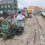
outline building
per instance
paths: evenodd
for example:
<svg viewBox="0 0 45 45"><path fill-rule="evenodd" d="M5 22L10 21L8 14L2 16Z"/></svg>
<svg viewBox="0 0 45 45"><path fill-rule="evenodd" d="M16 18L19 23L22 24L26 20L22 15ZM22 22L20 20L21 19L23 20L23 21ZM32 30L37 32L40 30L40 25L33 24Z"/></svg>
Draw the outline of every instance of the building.
<svg viewBox="0 0 45 45"><path fill-rule="evenodd" d="M16 10L18 5L17 0L0 0L0 10L4 11L5 10Z"/></svg>
<svg viewBox="0 0 45 45"><path fill-rule="evenodd" d="M35 10L42 10L42 8L37 6L30 6L26 9L29 11L27 12L32 14L32 11Z"/></svg>

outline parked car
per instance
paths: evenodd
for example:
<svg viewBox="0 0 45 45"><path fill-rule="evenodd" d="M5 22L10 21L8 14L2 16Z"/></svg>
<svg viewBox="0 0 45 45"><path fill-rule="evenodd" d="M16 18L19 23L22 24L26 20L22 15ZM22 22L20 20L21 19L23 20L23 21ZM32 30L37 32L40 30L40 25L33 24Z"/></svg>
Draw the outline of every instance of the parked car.
<svg viewBox="0 0 45 45"><path fill-rule="evenodd" d="M32 14L37 15L41 15L42 13L42 11L40 10L34 10L33 9Z"/></svg>
<svg viewBox="0 0 45 45"><path fill-rule="evenodd" d="M45 16L45 10L44 12L43 10L41 15L44 16Z"/></svg>

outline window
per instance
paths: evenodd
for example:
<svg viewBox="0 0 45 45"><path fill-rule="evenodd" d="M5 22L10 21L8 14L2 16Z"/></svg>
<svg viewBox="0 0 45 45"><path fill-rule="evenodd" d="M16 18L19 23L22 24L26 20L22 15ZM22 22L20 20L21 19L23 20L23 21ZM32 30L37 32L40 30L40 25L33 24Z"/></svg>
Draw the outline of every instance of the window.
<svg viewBox="0 0 45 45"><path fill-rule="evenodd" d="M10 5L8 5L8 8L10 8Z"/></svg>
<svg viewBox="0 0 45 45"><path fill-rule="evenodd" d="M5 8L7 8L7 5L5 5Z"/></svg>
<svg viewBox="0 0 45 45"><path fill-rule="evenodd" d="M1 5L1 8L3 8L3 5Z"/></svg>

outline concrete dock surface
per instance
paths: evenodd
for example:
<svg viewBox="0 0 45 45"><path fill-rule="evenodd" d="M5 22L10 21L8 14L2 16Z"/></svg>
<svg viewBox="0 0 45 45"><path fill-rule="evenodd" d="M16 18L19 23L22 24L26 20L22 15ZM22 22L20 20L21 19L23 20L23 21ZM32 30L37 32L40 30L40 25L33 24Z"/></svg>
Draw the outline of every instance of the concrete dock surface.
<svg viewBox="0 0 45 45"><path fill-rule="evenodd" d="M32 15L32 18L28 18L25 24L24 31L24 33L22 35L18 36L16 36L12 39L7 40L4 42L5 41L1 41L2 37L1 39L0 37L0 45L45 45L45 18L44 18L40 15Z"/></svg>

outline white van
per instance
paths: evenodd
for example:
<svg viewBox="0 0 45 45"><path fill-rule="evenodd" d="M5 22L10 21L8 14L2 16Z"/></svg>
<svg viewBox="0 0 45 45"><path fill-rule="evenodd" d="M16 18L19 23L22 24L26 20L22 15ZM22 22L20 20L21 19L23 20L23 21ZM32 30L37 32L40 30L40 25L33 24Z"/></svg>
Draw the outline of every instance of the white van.
<svg viewBox="0 0 45 45"><path fill-rule="evenodd" d="M45 16L45 11L42 11L42 15Z"/></svg>

